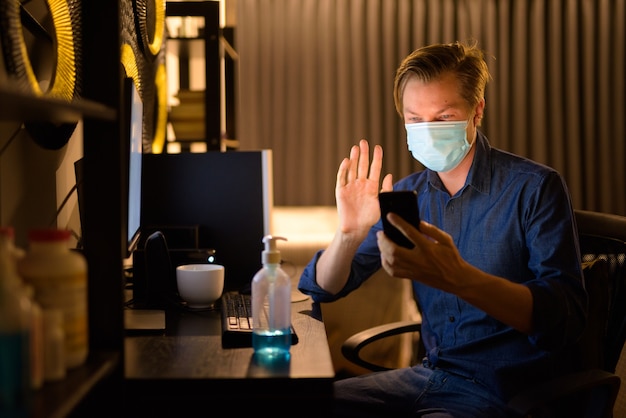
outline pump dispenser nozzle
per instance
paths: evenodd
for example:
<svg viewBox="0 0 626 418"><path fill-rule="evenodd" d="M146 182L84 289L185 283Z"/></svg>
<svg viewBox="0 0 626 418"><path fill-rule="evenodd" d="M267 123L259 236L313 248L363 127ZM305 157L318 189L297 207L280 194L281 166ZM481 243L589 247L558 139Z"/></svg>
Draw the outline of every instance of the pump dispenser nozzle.
<svg viewBox="0 0 626 418"><path fill-rule="evenodd" d="M277 236L265 235L262 240L265 245L265 249L262 253L262 264L280 264L281 260L280 252L277 248L276 240L287 240L286 238Z"/></svg>

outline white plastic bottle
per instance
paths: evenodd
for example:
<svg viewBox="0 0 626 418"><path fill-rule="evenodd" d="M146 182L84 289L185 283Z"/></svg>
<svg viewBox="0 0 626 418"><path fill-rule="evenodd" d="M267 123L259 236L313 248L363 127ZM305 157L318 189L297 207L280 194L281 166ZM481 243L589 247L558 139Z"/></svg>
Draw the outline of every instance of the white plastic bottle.
<svg viewBox="0 0 626 418"><path fill-rule="evenodd" d="M37 229L29 231L29 247L25 255L18 264L18 271L25 282L33 286L35 293L35 298L43 310L58 309L63 313L63 330L65 337L65 349L66 369L72 369L85 363L88 353L87 269L86 259L80 253L73 251L69 248L70 231L61 229Z"/></svg>
<svg viewBox="0 0 626 418"><path fill-rule="evenodd" d="M66 375L65 346L65 337L63 325L63 314L61 310L55 309L48 309L43 312L43 321L45 325L43 336L45 349L44 352L44 377L45 381L55 381L64 379Z"/></svg>
<svg viewBox="0 0 626 418"><path fill-rule="evenodd" d="M30 306L30 329L29 337L30 355L30 366L32 385L32 389L40 389L43 384L43 323L41 309L39 305L34 298L34 291L33 287L27 284L20 277L18 278L24 293L22 297L22 303ZM25 251L21 248L15 246L14 237L14 229L11 227L0 228L0 234L4 234L7 240L5 242L10 255L13 259L13 267L17 275L17 265L25 255Z"/></svg>
<svg viewBox="0 0 626 418"><path fill-rule="evenodd" d="M280 268L281 257L276 245L277 240L286 240L285 238L267 235L262 239L266 249L262 252L262 262L263 266L253 277L251 290L253 323L252 344L255 354L271 358L283 359L288 356L291 346L291 282L289 276Z"/></svg>
<svg viewBox="0 0 626 418"><path fill-rule="evenodd" d="M33 389L39 389L43 386L44 380L44 346L43 335L44 329L42 312L41 308L34 298L34 290L32 286L27 284L23 284L23 290L28 299L31 309L30 315L31 319L29 345L30 343L30 352L31 356L30 363Z"/></svg>
<svg viewBox="0 0 626 418"><path fill-rule="evenodd" d="M13 237L13 228L0 228L0 417L25 417L29 415L32 391L30 365L30 327L31 323L30 308L30 302L24 290L23 285L16 271L14 255L11 248Z"/></svg>

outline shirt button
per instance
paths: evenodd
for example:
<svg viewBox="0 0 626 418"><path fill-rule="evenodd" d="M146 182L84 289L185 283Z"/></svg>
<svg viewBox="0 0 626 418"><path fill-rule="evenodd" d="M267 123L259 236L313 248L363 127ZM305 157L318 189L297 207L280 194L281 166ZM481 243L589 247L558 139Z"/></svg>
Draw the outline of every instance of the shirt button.
<svg viewBox="0 0 626 418"><path fill-rule="evenodd" d="M450 321L448 322L455 322L455 317L453 316L449 316L448 320Z"/></svg>

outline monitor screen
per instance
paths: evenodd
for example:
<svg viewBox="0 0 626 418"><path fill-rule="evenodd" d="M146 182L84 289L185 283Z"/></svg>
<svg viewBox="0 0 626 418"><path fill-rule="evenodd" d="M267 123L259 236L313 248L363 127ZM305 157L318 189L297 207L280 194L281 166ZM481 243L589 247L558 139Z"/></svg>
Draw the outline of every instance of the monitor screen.
<svg viewBox="0 0 626 418"><path fill-rule="evenodd" d="M140 233L141 217L141 202L143 138L143 104L137 88L135 84L131 78L126 78L124 82L125 115L128 116L123 128L128 137L128 153L125 159L127 163L127 186L126 193L127 201L125 237L127 242L127 257L131 255L133 250L136 248Z"/></svg>
<svg viewBox="0 0 626 418"><path fill-rule="evenodd" d="M225 265L225 290L241 290L249 286L252 278L261 265L261 253L264 248L262 238L271 232L271 209L273 205L273 188L271 150L255 151L240 151L169 154L145 154L143 162L144 171L142 211L142 229L147 232L156 229L181 231L183 227L198 228L197 241L191 240L181 244L189 249L191 245L215 250L215 263ZM169 250L173 250L178 243L168 241Z"/></svg>
<svg viewBox="0 0 626 418"><path fill-rule="evenodd" d="M138 90L132 78L124 78L123 83L123 93L120 120L121 150L122 148L120 170L122 182L121 196L122 212L122 233L126 248L126 258L130 257L137 247L141 234L141 215L143 140L143 104ZM84 172L84 157L75 162L75 171L81 227L85 230L85 208L83 184Z"/></svg>

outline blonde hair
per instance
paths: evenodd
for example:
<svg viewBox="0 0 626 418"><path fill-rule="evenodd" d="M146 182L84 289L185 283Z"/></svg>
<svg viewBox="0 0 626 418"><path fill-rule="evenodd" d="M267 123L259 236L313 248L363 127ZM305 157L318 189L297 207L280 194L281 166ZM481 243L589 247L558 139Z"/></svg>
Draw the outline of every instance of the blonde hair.
<svg viewBox="0 0 626 418"><path fill-rule="evenodd" d="M482 50L478 48L476 43L466 44L458 42L447 44L435 44L419 48L406 57L396 71L394 83L394 101L398 114L403 118L403 106L402 101L405 87L408 80L415 77L424 82L428 82L440 77L445 73L453 73L459 81L461 97L466 101L470 108L476 106L480 100L484 98L484 92L487 83L491 78Z"/></svg>

